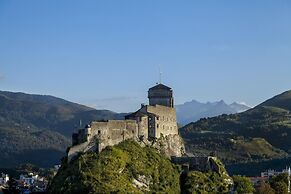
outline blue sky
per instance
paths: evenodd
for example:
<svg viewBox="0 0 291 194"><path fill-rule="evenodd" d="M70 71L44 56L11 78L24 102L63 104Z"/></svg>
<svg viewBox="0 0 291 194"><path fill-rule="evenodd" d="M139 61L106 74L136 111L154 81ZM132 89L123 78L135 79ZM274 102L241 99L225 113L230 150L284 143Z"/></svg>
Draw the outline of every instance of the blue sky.
<svg viewBox="0 0 291 194"><path fill-rule="evenodd" d="M203 102L223 99L229 103L233 101L244 102L251 105L255 105L281 92L291 89L291 1L246 0L236 1L206 1L138 0L62 1L9 1L1 0L0 5L0 90L4 90L53 95L101 109L110 109L116 111L134 111L143 102L147 102L147 89L158 81L159 65L163 74L163 83L172 87L174 91L176 104L195 99Z"/></svg>

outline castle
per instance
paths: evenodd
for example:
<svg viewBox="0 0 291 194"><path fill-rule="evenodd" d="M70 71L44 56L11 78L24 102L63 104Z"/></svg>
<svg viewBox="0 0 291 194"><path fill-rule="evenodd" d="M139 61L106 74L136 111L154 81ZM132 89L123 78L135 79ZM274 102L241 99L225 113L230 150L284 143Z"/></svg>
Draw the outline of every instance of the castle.
<svg viewBox="0 0 291 194"><path fill-rule="evenodd" d="M142 104L140 109L135 112L125 116L125 120L93 121L83 129L78 130L78 132L72 135L72 147L69 148L68 153L68 157L69 161L75 156L82 152L93 151L102 151L105 147L117 144L127 139L134 139L138 141L154 145L156 141L163 139L163 149L166 149L165 153L169 156L181 156L184 149L184 145L182 140L178 134L178 129L176 117L176 112L174 106L173 92L171 88L160 83L152 87L148 91L149 105Z"/></svg>

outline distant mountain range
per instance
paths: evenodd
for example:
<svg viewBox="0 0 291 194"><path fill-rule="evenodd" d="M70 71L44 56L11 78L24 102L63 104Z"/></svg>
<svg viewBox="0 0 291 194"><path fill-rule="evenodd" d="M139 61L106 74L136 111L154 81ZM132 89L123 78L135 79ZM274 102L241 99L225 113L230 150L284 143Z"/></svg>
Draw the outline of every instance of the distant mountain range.
<svg viewBox="0 0 291 194"><path fill-rule="evenodd" d="M235 102L231 104L226 104L223 100L215 102L211 102L203 103L193 100L180 105L176 105L177 117L178 123L182 125L188 124L188 123L197 121L201 118L203 118L212 117L224 114L231 114L243 112L251 108L251 107L247 106L247 105Z"/></svg>

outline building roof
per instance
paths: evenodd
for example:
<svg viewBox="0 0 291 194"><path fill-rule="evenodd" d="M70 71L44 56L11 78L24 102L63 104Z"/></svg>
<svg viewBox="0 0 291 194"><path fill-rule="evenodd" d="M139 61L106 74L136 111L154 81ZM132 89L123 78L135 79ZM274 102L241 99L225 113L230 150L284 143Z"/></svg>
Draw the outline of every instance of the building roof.
<svg viewBox="0 0 291 194"><path fill-rule="evenodd" d="M159 115L153 113L147 112L145 113L140 110L142 109L140 109L137 111L132 113L125 116L125 118L126 120L134 117L141 116L150 116L159 117Z"/></svg>
<svg viewBox="0 0 291 194"><path fill-rule="evenodd" d="M171 88L160 83L161 84L157 84L156 86L150 88L149 90L161 89L170 90L171 90Z"/></svg>
<svg viewBox="0 0 291 194"><path fill-rule="evenodd" d="M137 111L132 113L131 113L125 116L125 119L138 116L147 116L147 114L140 112L140 110Z"/></svg>

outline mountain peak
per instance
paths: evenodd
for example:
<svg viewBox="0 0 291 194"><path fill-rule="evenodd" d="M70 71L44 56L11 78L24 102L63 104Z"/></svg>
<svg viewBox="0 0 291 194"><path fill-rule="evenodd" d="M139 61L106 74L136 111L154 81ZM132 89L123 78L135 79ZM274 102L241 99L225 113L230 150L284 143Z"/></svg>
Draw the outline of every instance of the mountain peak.
<svg viewBox="0 0 291 194"><path fill-rule="evenodd" d="M202 103L196 100L191 100L193 101L185 102L186 103L180 105L176 105L177 115L178 122L181 124L185 124L199 120L200 118L211 117L217 116L223 114L232 114L242 112L247 110L251 108L247 106L236 102L235 102L231 104L227 104L224 100L220 100L215 102L210 102Z"/></svg>

